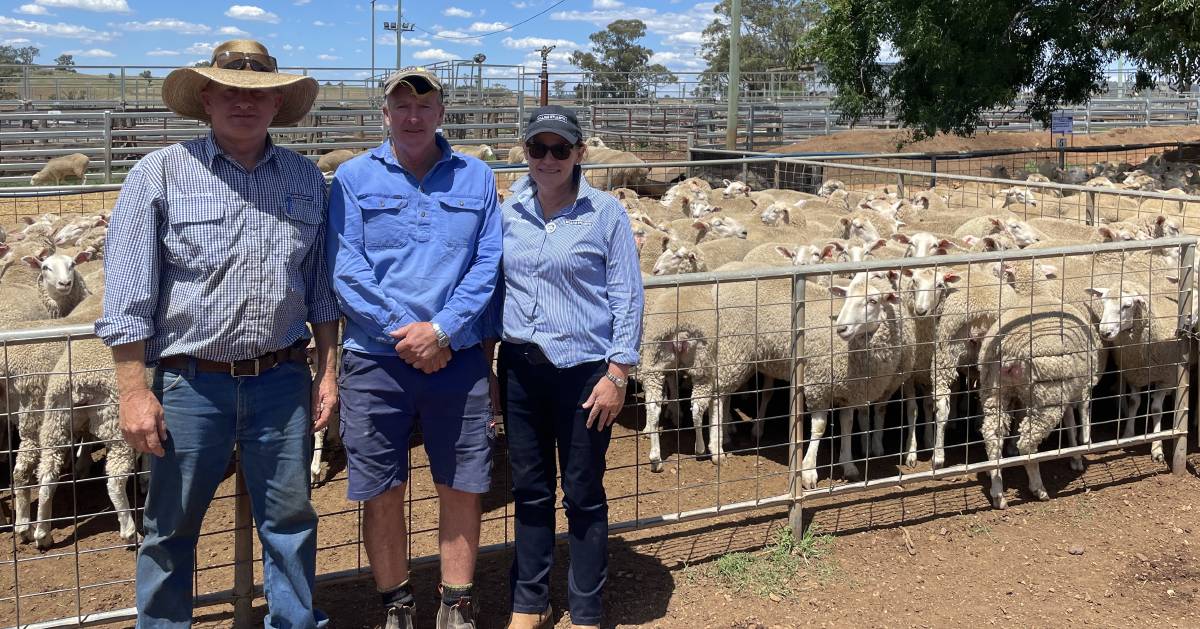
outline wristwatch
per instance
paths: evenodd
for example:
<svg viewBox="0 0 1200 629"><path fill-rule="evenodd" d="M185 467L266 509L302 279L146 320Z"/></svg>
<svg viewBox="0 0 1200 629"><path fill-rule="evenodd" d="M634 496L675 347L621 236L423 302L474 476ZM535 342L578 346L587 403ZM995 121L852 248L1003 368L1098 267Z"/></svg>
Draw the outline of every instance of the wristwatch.
<svg viewBox="0 0 1200 629"><path fill-rule="evenodd" d="M612 382L617 388L624 388L627 383L627 379L619 376L610 372L606 372L605 378Z"/></svg>
<svg viewBox="0 0 1200 629"><path fill-rule="evenodd" d="M443 330L439 324L433 321L431 324L436 336L437 348L447 348L450 344L450 338Z"/></svg>

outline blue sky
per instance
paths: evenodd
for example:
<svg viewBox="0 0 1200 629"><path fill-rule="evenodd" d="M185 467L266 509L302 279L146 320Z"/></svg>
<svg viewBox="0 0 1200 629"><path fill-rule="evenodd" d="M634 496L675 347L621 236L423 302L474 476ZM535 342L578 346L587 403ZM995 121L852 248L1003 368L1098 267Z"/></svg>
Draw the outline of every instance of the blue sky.
<svg viewBox="0 0 1200 629"><path fill-rule="evenodd" d="M370 68L371 3L357 0L234 0L230 1L136 0L4 0L0 5L0 44L17 46L34 45L41 49L40 63L50 63L58 54L71 53L79 65L147 65L178 66L209 59L213 45L228 38L247 37L263 41L284 66ZM588 35L617 19L641 18L649 29L643 44L656 51L655 60L679 72L704 70L704 62L699 58L700 32L714 18L713 3L684 0L452 0L429 3L410 0L403 5L405 19L418 29L404 36L403 57L405 65L468 58L482 51L490 63L537 66L536 49L546 44L557 45L551 56L551 70L570 70L567 58L572 50L588 48ZM396 0L375 3L375 55L378 68L395 65L395 36L383 30L383 21L396 21ZM495 32L480 38L466 38Z"/></svg>

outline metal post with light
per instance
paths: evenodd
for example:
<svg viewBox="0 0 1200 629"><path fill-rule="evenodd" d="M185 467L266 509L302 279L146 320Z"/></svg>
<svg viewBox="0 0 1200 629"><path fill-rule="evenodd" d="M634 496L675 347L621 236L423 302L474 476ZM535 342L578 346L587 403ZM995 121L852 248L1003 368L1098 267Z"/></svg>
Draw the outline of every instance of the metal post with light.
<svg viewBox="0 0 1200 629"><path fill-rule="evenodd" d="M539 106L544 106L548 105L548 56L555 46L551 45L547 45L538 50L541 56L540 94Z"/></svg>
<svg viewBox="0 0 1200 629"><path fill-rule="evenodd" d="M376 84L375 73L375 19L375 8L376 0L370 0L371 22L370 32L371 32L370 42L371 50L371 71L369 81L370 86L373 90Z"/></svg>
<svg viewBox="0 0 1200 629"><path fill-rule="evenodd" d="M402 41L402 33L414 31L414 25L403 21L401 13L402 9L402 2L398 2L397 7L397 22L384 22L384 30L395 32L397 49L396 56L396 69L401 69Z"/></svg>

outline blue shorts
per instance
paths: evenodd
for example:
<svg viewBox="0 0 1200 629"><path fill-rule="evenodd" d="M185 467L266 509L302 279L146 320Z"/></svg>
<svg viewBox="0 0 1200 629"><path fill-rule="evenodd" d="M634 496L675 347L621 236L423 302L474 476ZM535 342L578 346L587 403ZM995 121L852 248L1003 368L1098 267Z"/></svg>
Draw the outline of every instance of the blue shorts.
<svg viewBox="0 0 1200 629"><path fill-rule="evenodd" d="M490 406L488 376L489 370L480 345L455 352L446 367L432 374L426 374L410 366L396 355L377 355L343 351L340 378L340 432L347 458L348 500L367 501L408 480L410 439L415 421L419 423L434 482L467 493L486 493L490 486L495 425Z"/></svg>

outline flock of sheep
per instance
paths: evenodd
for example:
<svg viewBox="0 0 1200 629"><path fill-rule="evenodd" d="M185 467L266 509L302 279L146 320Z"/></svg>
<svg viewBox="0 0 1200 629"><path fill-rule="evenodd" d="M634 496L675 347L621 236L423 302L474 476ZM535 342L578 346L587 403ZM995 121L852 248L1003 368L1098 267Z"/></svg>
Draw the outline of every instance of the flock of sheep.
<svg viewBox="0 0 1200 629"><path fill-rule="evenodd" d="M884 271L845 278L813 276L807 283L800 388L812 421L801 473L805 489L818 484L817 454L834 411L840 424L839 462L846 479L858 477L851 437L857 416L864 455L883 454L884 404L897 392L905 403L904 464L918 462L917 417L923 411L933 466L943 466L951 390L961 381L980 396L984 417L980 429L989 458L997 458L1015 417L1018 452L1031 453L1056 429L1070 441L1090 442L1091 400L1109 357L1123 373L1124 436L1132 436L1142 390L1149 393L1149 413L1157 432L1183 346L1176 333L1178 247L1132 254L1113 252L1063 259L1063 269L1029 261ZM1180 235L1200 207L1102 195L1096 209L1101 225L1092 228L1065 217L1079 217L1079 201L1019 186L965 185L924 190L906 199L892 190L856 191L830 179L814 195L790 190L752 191L744 182L684 179L659 199L639 197L632 188L645 179L644 168L627 168L593 184L608 187L627 209L646 275L818 264L829 261L935 256L948 253L1148 239ZM723 459L732 396L759 374L766 382L757 418L763 418L772 382L793 380L791 279L647 290L643 360L636 374L645 396L651 470L662 470L661 421L664 409L679 418L674 374L690 376L697 453ZM137 456L120 438L111 355L99 340L6 345L0 367L0 408L8 413L8 431L20 437L13 464L14 530L21 540L50 545L52 494L75 444L89 436L106 443L107 488L125 542L137 535L124 485L137 468ZM102 266L106 215L56 216L45 213L0 236L0 330L92 323L100 314L104 277ZM1101 164L1093 168L1112 185L1148 189L1150 178L1190 195L1200 183L1193 165L1165 163L1155 156L1142 165ZM614 163L637 163L628 153L605 158L602 144L593 139L590 151ZM1036 463L1028 465L1031 491L1045 499ZM993 474L992 495L996 507L1005 504L999 471ZM30 527L31 488L37 487L38 521ZM1153 457L1162 461L1162 443L1153 444ZM92 459L79 451L78 463Z"/></svg>
<svg viewBox="0 0 1200 629"><path fill-rule="evenodd" d="M897 393L905 403L904 465L917 463L917 400L923 400L927 444L935 469L945 465L945 433L952 391L959 381L977 396L983 411L980 432L989 459L997 459L1014 422L1017 452L1030 455L1056 430L1072 445L1091 441L1091 402L1110 355L1120 376L1125 436L1131 436L1142 393L1148 394L1152 432L1160 430L1164 403L1176 380L1183 345L1178 332L1179 246L1130 252L1110 251L1054 258L1063 268L1030 260L859 273L848 278L812 275L806 281L801 380L796 383L812 422L800 474L804 489L818 486L817 455L832 412L837 412L841 436L838 461L847 480L859 478L852 440L856 416L865 457L883 455L884 405ZM973 183L928 189L906 199L889 187L861 193L827 179L815 195L788 190L753 191L743 182L725 180L722 187L694 178L679 182L660 199L639 198L633 190L613 190L628 210L645 274L660 275L853 260L934 256L954 252L1029 249L1174 237L1200 215L1199 204L1103 194L1096 199L1099 226L1082 224L1082 196ZM776 279L648 290L642 362L637 373L645 398L651 470L662 470L660 421L664 408L678 417L676 374L689 376L697 454L710 453L715 464L723 460L730 398L758 375L765 379L754 432L760 437L766 403L775 380L792 380L792 281ZM1200 182L1195 165L1168 163L1156 155L1140 165L1105 163L1093 165L1091 186L1145 190L1173 186L1175 194L1194 195ZM1035 463L1026 464L1031 491L1041 500L1047 497ZM996 507L1006 506L1001 476L992 472L991 498ZM1163 461L1162 443L1153 443L1152 457ZM1078 455L1071 467L1083 469Z"/></svg>

